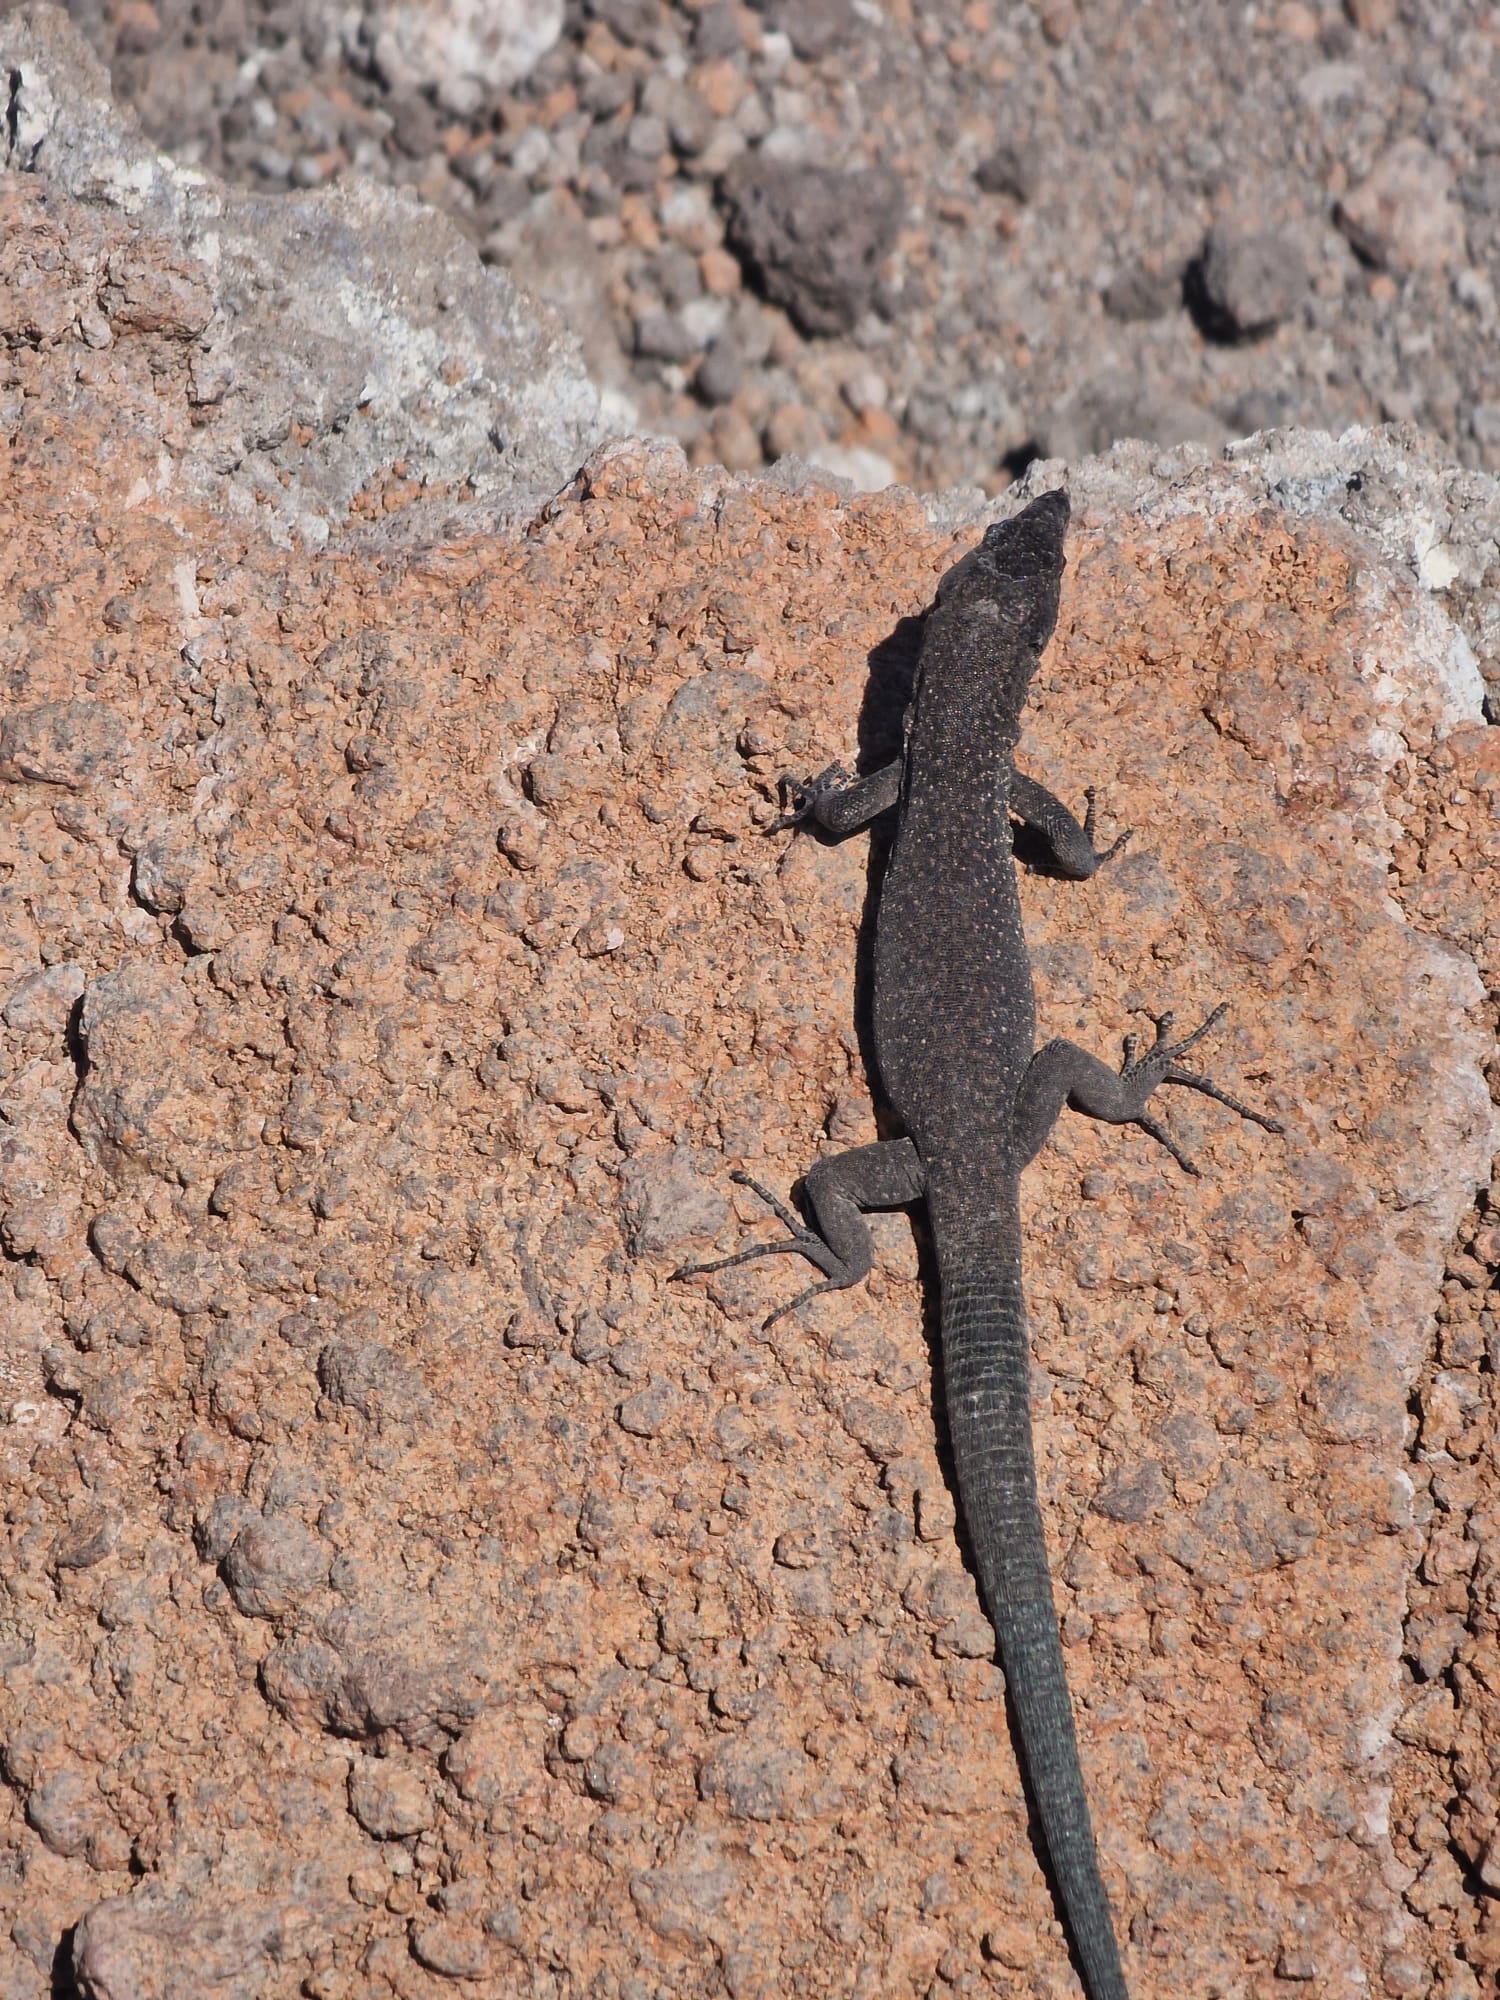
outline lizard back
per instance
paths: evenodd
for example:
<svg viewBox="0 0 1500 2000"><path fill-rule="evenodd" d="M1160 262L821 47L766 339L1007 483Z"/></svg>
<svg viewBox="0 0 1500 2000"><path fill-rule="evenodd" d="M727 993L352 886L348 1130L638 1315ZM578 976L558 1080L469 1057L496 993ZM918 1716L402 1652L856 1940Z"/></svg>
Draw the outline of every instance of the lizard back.
<svg viewBox="0 0 1500 2000"><path fill-rule="evenodd" d="M1033 1050L1034 1008L1013 860L1009 807L1011 759L1035 666L1056 624L1069 508L1063 493L1045 494L1021 515L988 530L982 546L948 575L926 627L907 724L897 833L878 908L873 1013L877 1057L886 1094L930 1167L952 1153L1008 1158L1014 1096Z"/></svg>

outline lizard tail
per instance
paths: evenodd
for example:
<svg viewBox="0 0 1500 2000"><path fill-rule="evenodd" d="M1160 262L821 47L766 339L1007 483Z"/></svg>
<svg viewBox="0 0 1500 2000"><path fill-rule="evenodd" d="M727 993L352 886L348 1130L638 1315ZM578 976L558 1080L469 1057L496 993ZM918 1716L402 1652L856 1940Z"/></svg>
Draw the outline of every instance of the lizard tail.
<svg viewBox="0 0 1500 2000"><path fill-rule="evenodd" d="M953 1256L939 1229L942 1357L950 1433L960 1495L1018 1729L1025 1769L1088 2000L1128 2000L1082 1779L1036 1488L1030 1416L1028 1339L1021 1285L1019 1218L1009 1241L990 1234L986 1243Z"/></svg>

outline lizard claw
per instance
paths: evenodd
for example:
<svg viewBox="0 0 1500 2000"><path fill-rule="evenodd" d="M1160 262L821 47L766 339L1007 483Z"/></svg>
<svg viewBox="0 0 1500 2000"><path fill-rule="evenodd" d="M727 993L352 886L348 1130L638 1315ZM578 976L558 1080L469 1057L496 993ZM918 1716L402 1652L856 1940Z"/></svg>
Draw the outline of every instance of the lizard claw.
<svg viewBox="0 0 1500 2000"><path fill-rule="evenodd" d="M789 803L789 808L765 829L769 835L801 826L815 813L819 799L829 792L842 788L850 782L848 774L842 765L835 762L809 781L796 780L784 775L778 783L784 806Z"/></svg>
<svg viewBox="0 0 1500 2000"><path fill-rule="evenodd" d="M1120 1079L1137 1087L1138 1108L1132 1121L1166 1148L1186 1172L1197 1177L1200 1170L1145 1107L1157 1086L1169 1083L1191 1088L1220 1102L1240 1116L1275 1134L1284 1130L1282 1123L1247 1105L1198 1072L1182 1067L1178 1060L1218 1025L1228 1011L1228 1003L1220 1002L1196 1030L1174 1042L1171 1037L1176 1016L1169 1010L1156 1018L1156 1041L1141 1055L1139 1036L1126 1037Z"/></svg>
<svg viewBox="0 0 1500 2000"><path fill-rule="evenodd" d="M1096 787L1088 786L1085 791L1086 811L1083 827L1084 837L1089 847L1093 849L1097 802ZM1101 867L1124 849L1133 836L1134 829L1126 829L1120 833L1110 847L1094 854L1095 867Z"/></svg>

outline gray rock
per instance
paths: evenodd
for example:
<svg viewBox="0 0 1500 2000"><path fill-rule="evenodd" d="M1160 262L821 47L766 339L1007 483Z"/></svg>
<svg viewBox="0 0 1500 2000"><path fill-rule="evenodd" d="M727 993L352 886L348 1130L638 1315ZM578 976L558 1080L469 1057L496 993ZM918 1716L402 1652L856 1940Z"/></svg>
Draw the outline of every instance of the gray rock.
<svg viewBox="0 0 1500 2000"><path fill-rule="evenodd" d="M635 350L639 355L671 362L688 361L698 349L690 331L676 315L660 311L648 311L639 315L635 330Z"/></svg>
<svg viewBox="0 0 1500 2000"><path fill-rule="evenodd" d="M1309 288L1308 270L1297 243L1285 232L1246 231L1229 224L1217 224L1210 232L1194 276L1199 322L1211 337L1228 341L1264 336L1297 311Z"/></svg>
<svg viewBox="0 0 1500 2000"><path fill-rule="evenodd" d="M735 344L728 340L718 340L708 349L694 375L694 389L705 402L715 405L731 402L743 386L745 375L743 360Z"/></svg>
<svg viewBox="0 0 1500 2000"><path fill-rule="evenodd" d="M185 345L195 418L193 450L179 461L178 476L196 499L243 519L261 518L274 534L319 547L348 521L350 500L400 458L410 478L469 490L474 522L507 518L561 485L605 430L597 392L584 373L576 339L502 272L483 267L451 221L401 192L354 179L333 189L264 198L225 187L157 152L112 104L105 74L59 10L32 5L0 17L0 68L14 76L12 117L0 140L0 170L38 174L105 217L130 216L144 260L193 274L179 286L172 331ZM433 531L433 504L406 509L380 532L387 539ZM78 784L72 762L42 782Z"/></svg>
<svg viewBox="0 0 1500 2000"><path fill-rule="evenodd" d="M0 725L0 780L16 783L33 783L80 791L98 777L116 776L123 762L127 739L122 719L100 704L83 700L50 701L11 712Z"/></svg>
<svg viewBox="0 0 1500 2000"><path fill-rule="evenodd" d="M711 1238L727 1219L728 1207L722 1195L698 1172L690 1150L678 1147L666 1152L650 1152L630 1161L619 1175L631 1251L634 1256L657 1255L695 1240Z"/></svg>
<svg viewBox="0 0 1500 2000"><path fill-rule="evenodd" d="M1463 214L1454 199L1453 172L1447 162L1418 137L1400 138L1382 155L1371 172L1338 204L1337 221L1354 248L1372 264L1397 272L1437 269L1463 264L1466 254Z"/></svg>
<svg viewBox="0 0 1500 2000"><path fill-rule="evenodd" d="M1217 446L1227 439L1226 426L1212 413L1155 388L1144 381L1122 373L1096 378L1047 412L1036 425L1036 440L1044 456L1071 460L1106 451L1120 439L1140 439L1165 447L1194 442Z"/></svg>
<svg viewBox="0 0 1500 2000"><path fill-rule="evenodd" d="M764 9L769 25L787 35L796 54L804 60L815 61L847 41L855 30L856 18L851 0L770 0Z"/></svg>
<svg viewBox="0 0 1500 2000"><path fill-rule="evenodd" d="M406 1837L433 1825L434 1805L420 1771L402 1760L362 1758L352 1767L349 1780L350 1810L367 1833L380 1840Z"/></svg>
<svg viewBox="0 0 1500 2000"><path fill-rule="evenodd" d="M382 1343L337 1341L324 1347L318 1358L318 1375L321 1388L332 1403L352 1409L369 1421L410 1420L425 1411L431 1399L417 1370Z"/></svg>
<svg viewBox="0 0 1500 2000"><path fill-rule="evenodd" d="M1128 1524L1140 1524L1162 1509L1172 1496L1159 1462L1148 1458L1119 1468L1110 1475L1096 1493L1093 1502L1094 1511L1109 1519Z"/></svg>
<svg viewBox="0 0 1500 2000"><path fill-rule="evenodd" d="M1119 272L1104 288L1101 301L1111 317L1123 323L1149 321L1166 317L1181 301L1182 273L1176 269L1153 269L1144 263L1136 263Z"/></svg>
<svg viewBox="0 0 1500 2000"><path fill-rule="evenodd" d="M69 1857L82 1853L91 1834L101 1819L102 1808L96 1786L81 1770L69 1769L58 1773L31 1793L27 1801L26 1816L29 1823L40 1835L46 1846L60 1856Z"/></svg>
<svg viewBox="0 0 1500 2000"><path fill-rule="evenodd" d="M904 192L897 175L880 167L857 173L748 156L732 165L720 183L720 199L727 218L727 242L751 279L772 301L783 306L806 334L833 335L850 332L872 300L881 262L895 244L904 211Z"/></svg>
<svg viewBox="0 0 1500 2000"><path fill-rule="evenodd" d="M63 961L23 978L14 986L0 1016L6 1026L19 1033L40 1028L61 1033L85 986L85 976L81 966L71 961Z"/></svg>
<svg viewBox="0 0 1500 2000"><path fill-rule="evenodd" d="M566 11L561 0L448 0L365 0L357 34L373 52L375 66L391 88L413 91L435 88L450 108L459 111L476 108L482 96L511 90L526 78L559 39Z"/></svg>

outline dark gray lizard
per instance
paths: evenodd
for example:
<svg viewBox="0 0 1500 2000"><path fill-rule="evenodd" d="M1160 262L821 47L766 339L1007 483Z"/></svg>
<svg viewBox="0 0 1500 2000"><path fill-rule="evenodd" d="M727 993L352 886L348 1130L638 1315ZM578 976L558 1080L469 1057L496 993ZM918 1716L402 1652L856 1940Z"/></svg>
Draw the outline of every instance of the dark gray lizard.
<svg viewBox="0 0 1500 2000"><path fill-rule="evenodd" d="M714 1272L765 1254L799 1253L824 1275L782 1313L827 1290L853 1285L870 1272L873 1248L863 1213L926 1200L939 1273L941 1365L958 1490L1018 1727L1023 1761L1088 2000L1127 2000L1084 1792L1036 1491L1029 1403L1029 1351L1023 1300L1019 1181L1065 1104L1098 1120L1143 1127L1190 1173L1197 1169L1146 1108L1157 1086L1172 1082L1205 1093L1272 1131L1282 1129L1179 1062L1225 1013L1220 1005L1195 1032L1173 1043L1167 1014L1144 1055L1131 1037L1120 1073L1061 1039L1035 1051L1034 997L1012 854L1012 814L1045 839L1058 873L1085 880L1116 850L1095 850L1093 797L1082 825L1053 795L1012 767L1031 678L1057 622L1069 501L1056 490L985 533L981 547L947 574L925 626L901 758L855 782L835 766L798 791L784 827L810 819L840 835L897 806L897 831L879 902L874 963L874 1049L885 1094L906 1135L818 1161L804 1180L813 1229L745 1173L735 1175L776 1211L791 1234L674 1275Z"/></svg>

